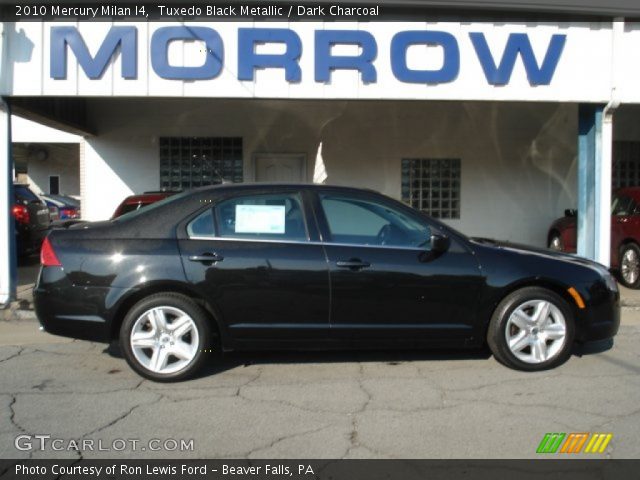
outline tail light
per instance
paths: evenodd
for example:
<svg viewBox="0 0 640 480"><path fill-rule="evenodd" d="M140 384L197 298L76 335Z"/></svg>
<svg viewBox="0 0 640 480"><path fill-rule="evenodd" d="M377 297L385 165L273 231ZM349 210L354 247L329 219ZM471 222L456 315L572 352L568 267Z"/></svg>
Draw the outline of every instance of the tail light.
<svg viewBox="0 0 640 480"><path fill-rule="evenodd" d="M60 209L60 218L66 219L64 218L73 219L74 219L79 217L78 212L76 209L72 208L64 208Z"/></svg>
<svg viewBox="0 0 640 480"><path fill-rule="evenodd" d="M62 266L62 265L57 257L48 237L47 237L42 244L41 251L41 265L45 267L54 266Z"/></svg>
<svg viewBox="0 0 640 480"><path fill-rule="evenodd" d="M30 220L30 215L27 207L23 205L14 205L12 208L12 214L16 220L20 223L25 224L29 224Z"/></svg>

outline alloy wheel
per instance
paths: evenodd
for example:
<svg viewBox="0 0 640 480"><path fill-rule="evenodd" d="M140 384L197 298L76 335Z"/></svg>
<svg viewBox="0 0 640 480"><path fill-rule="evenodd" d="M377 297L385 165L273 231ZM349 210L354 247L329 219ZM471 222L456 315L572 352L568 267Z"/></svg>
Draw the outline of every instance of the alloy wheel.
<svg viewBox="0 0 640 480"><path fill-rule="evenodd" d="M637 281L640 274L640 258L639 258L636 250L632 248L628 248L624 251L621 263L621 274L623 278L628 285L633 285Z"/></svg>
<svg viewBox="0 0 640 480"><path fill-rule="evenodd" d="M145 369L158 374L171 374L185 369L194 359L198 352L199 338L198 329L193 319L186 313L178 308L166 306L152 308L141 314L135 322L130 335L130 344L134 357Z"/></svg>
<svg viewBox="0 0 640 480"><path fill-rule="evenodd" d="M558 307L548 300L530 300L519 305L511 314L506 324L505 336L509 350L518 359L529 364L539 364L550 360L557 356L562 350L566 341L567 331L566 319Z"/></svg>

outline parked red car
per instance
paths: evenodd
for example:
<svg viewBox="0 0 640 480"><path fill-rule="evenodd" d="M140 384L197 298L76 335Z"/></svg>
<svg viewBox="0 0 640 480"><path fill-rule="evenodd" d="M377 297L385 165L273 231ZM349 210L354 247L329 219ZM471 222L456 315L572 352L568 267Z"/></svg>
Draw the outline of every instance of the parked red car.
<svg viewBox="0 0 640 480"><path fill-rule="evenodd" d="M640 187L628 187L615 191L612 198L611 241L611 267L618 272L618 277L622 284L630 288L640 288ZM565 216L553 222L548 233L548 248L573 253L577 251L577 214L575 210L565 210Z"/></svg>
<svg viewBox="0 0 640 480"><path fill-rule="evenodd" d="M159 201L172 195L179 192L165 191L159 191L155 192L145 192L142 194L126 197L116 209L111 219L114 219L132 211L138 210L143 207Z"/></svg>

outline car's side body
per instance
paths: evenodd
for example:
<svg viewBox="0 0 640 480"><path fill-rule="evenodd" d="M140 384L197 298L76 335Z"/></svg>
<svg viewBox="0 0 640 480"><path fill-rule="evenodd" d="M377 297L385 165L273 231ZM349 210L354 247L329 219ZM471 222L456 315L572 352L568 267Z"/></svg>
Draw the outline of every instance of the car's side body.
<svg viewBox="0 0 640 480"><path fill-rule="evenodd" d="M488 324L497 305L510 293L527 286L542 286L556 293L570 305L576 320L576 340L583 341L611 338L619 326L619 295L615 285L608 284L606 269L586 260L554 252L467 238L444 225L378 193L343 187L247 184L222 186L193 191L116 221L80 225L51 233L49 239L62 265L42 269L34 291L35 309L42 325L51 333L104 342L117 338L123 317L135 303L156 292L180 292L193 299L209 313L225 350L267 348L326 348L356 345L364 347L417 345L475 347L485 343ZM444 255L423 248L364 245L334 241L319 201L322 196L346 196L387 206L428 224L432 233L445 235L451 243ZM298 240L281 242L261 239L189 235L187 226L202 213L241 196L275 193L299 197L302 210L297 220L305 235ZM574 289L586 305L579 306L568 289ZM204 255L216 255L219 261L202 259Z"/></svg>

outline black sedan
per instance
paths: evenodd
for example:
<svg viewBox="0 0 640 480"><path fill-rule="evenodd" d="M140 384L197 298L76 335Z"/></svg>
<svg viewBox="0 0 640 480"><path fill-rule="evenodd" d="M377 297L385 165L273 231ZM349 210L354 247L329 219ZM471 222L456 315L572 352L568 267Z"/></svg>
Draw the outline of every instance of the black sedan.
<svg viewBox="0 0 640 480"><path fill-rule="evenodd" d="M574 343L612 338L618 330L620 317L619 294L615 280L603 266L576 256L479 239L471 239L401 203L374 192L350 188L313 185L244 185L208 187L172 196L149 207L106 222L84 224L52 232L43 246L41 271L34 292L36 312L42 325L50 333L104 342L118 339L129 365L142 376L159 381L181 380L197 372L212 350L270 349L438 347L482 347L487 343L496 358L509 367L531 371L555 367L568 358Z"/></svg>

